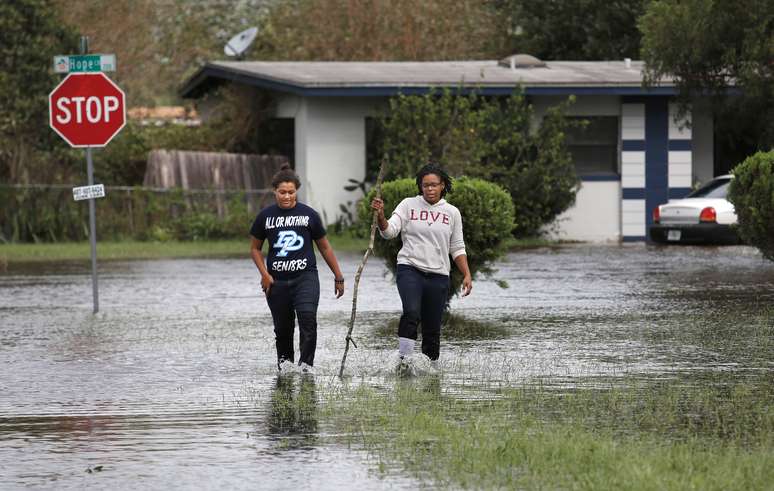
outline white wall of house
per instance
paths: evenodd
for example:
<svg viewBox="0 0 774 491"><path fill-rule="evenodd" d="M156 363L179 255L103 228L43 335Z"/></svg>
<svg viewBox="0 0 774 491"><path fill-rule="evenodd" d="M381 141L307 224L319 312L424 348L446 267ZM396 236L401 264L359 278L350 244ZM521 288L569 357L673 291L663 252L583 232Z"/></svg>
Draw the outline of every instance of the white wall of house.
<svg viewBox="0 0 774 491"><path fill-rule="evenodd" d="M302 98L293 96L283 98L278 101L276 113L278 117L292 117L295 121L295 167L303 183L298 198L318 211L326 224L334 223L342 213L339 205L343 204L349 208L362 196L359 190L350 192L343 189L350 178L360 181L365 178L366 152L365 118L374 112L373 105L378 102L371 99L346 97L338 98Z"/></svg>
<svg viewBox="0 0 774 491"><path fill-rule="evenodd" d="M592 242L618 242L621 237L620 232L621 212L620 183L616 181L583 181L577 193L575 205L558 216L556 220L544 230L547 236L553 239Z"/></svg>
<svg viewBox="0 0 774 491"><path fill-rule="evenodd" d="M713 118L710 107L707 101L692 104L692 136L693 184L703 184L714 178L714 135Z"/></svg>
<svg viewBox="0 0 774 491"><path fill-rule="evenodd" d="M561 215L551 224L544 231L553 239L595 242L618 242L621 237L621 208L620 181L584 181L577 193L575 204ZM574 104L569 106L567 114L571 116L620 116L621 108L621 101L619 96L578 96ZM545 96L533 98L536 120L540 120L549 108L567 100L566 96Z"/></svg>
<svg viewBox="0 0 774 491"><path fill-rule="evenodd" d="M295 119L296 170L303 181L299 199L318 210L327 224L333 223L342 214L339 207L343 204L350 209L361 196L359 189L350 193L343 189L350 179L362 180L365 176L366 152L365 117L376 115L385 102L385 98L308 98L293 96L284 96L279 99L276 109L276 116ZM575 205L559 216L546 230L549 236L558 239L597 242L619 242L624 234L622 228L626 214L643 215L643 210L622 210L621 181L583 181L577 195ZM712 177L713 162L712 117L706 106L696 106L692 112L692 124L690 130L693 180L704 182ZM580 96L568 110L570 116L621 116L621 98L617 96ZM555 96L537 96L532 98L537 123L549 108L564 101L567 97Z"/></svg>

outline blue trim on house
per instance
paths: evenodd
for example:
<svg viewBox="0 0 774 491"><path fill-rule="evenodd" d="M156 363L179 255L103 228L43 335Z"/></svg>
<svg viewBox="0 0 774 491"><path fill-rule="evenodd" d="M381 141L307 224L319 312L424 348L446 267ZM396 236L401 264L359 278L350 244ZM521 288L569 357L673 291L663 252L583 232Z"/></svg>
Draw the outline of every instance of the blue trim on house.
<svg viewBox="0 0 774 491"><path fill-rule="evenodd" d="M622 236L622 241L626 243L637 242L643 242L647 240L647 236Z"/></svg>
<svg viewBox="0 0 774 491"><path fill-rule="evenodd" d="M679 140L669 140L668 147L670 151L692 151L692 140L688 139L681 139Z"/></svg>
<svg viewBox="0 0 774 491"><path fill-rule="evenodd" d="M648 100L648 98L641 95L627 95L622 98L622 104L645 104Z"/></svg>
<svg viewBox="0 0 774 491"><path fill-rule="evenodd" d="M641 95L645 97L654 96L670 96L677 95L678 91L673 87L656 87L652 88L634 87L575 87L570 86L566 87L525 87L525 93L529 95L618 95L622 96L633 95Z"/></svg>
<svg viewBox="0 0 774 491"><path fill-rule="evenodd" d="M616 182L621 180L620 175L612 173L608 174L595 174L579 175L580 180L584 182Z"/></svg>
<svg viewBox="0 0 774 491"><path fill-rule="evenodd" d="M668 193L668 199L679 199L683 198L693 190L690 188L669 188Z"/></svg>
<svg viewBox="0 0 774 491"><path fill-rule="evenodd" d="M474 92L486 96L504 96L511 95L517 86L491 87L483 86L465 87L460 90L459 85L449 86L391 86L369 87L297 87L295 92L308 97L386 97L400 95L424 95L432 91L446 88L457 94L467 94ZM575 86L557 87L528 87L523 88L524 95L614 95L641 94L651 96L671 96L677 94L676 89L667 87L644 89L640 87L579 87Z"/></svg>
<svg viewBox="0 0 774 491"><path fill-rule="evenodd" d="M653 224L651 213L647 213L658 205L668 201L668 141L669 117L668 98L654 98L647 101L645 109L646 115L645 127L646 143L645 158L646 204L646 228Z"/></svg>
<svg viewBox="0 0 774 491"><path fill-rule="evenodd" d="M622 188L622 200L641 200L646 198L646 190L643 188Z"/></svg>
<svg viewBox="0 0 774 491"><path fill-rule="evenodd" d="M622 140L622 151L645 151L645 140Z"/></svg>

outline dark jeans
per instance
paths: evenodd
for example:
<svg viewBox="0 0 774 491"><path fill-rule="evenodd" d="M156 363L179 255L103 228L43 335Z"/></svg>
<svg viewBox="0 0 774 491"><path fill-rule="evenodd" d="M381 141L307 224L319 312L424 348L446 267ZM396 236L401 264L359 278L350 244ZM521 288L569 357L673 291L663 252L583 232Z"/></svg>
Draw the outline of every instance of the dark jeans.
<svg viewBox="0 0 774 491"><path fill-rule="evenodd" d="M423 272L411 266L399 264L397 268L397 285L403 308L403 313L400 320L398 336L416 340L418 324L422 324L422 352L432 360L439 358L441 322L449 287L449 276Z"/></svg>
<svg viewBox="0 0 774 491"><path fill-rule="evenodd" d="M270 289L267 301L273 318L278 364L285 360L294 362L294 341L295 319L298 316L299 332L300 361L313 367L316 347L317 327L316 317L320 291L319 281L317 271L307 271L290 280L275 280Z"/></svg>

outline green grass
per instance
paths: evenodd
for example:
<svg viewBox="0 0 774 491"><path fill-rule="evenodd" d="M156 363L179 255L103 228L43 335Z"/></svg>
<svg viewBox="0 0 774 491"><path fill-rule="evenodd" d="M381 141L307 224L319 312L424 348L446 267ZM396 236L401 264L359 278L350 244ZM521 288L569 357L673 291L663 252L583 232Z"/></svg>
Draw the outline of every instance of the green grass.
<svg viewBox="0 0 774 491"><path fill-rule="evenodd" d="M143 242L139 241L97 242L97 256L99 260L132 259L142 259L200 257L224 257L241 255L249 256L249 241L223 241L179 242L174 241L164 242ZM86 259L90 258L90 244L86 242L71 243L8 244L0 245L0 262L12 263L17 262L29 262L75 260Z"/></svg>
<svg viewBox="0 0 774 491"><path fill-rule="evenodd" d="M98 260L158 259L163 258L224 257L249 257L249 239L243 240L195 241L187 242L169 241L159 242L130 240L117 242L97 242ZM0 244L0 266L16 263L77 260L85 260L90 258L90 244L86 242L66 242L62 243L12 243ZM361 252L367 248L367 241L346 236L329 235L329 239L336 252Z"/></svg>
<svg viewBox="0 0 774 491"><path fill-rule="evenodd" d="M327 411L348 438L349 444L362 445L375 457L380 470L401 467L433 487L487 489L708 489L767 489L774 480L774 404L770 382L759 384L745 382L721 388L687 387L672 383L661 386L588 389L561 393L537 387L507 390L500 399L473 402L442 393L439 381L431 379L398 382L392 390L381 391L368 387L345 387L330 402Z"/></svg>
<svg viewBox="0 0 774 491"><path fill-rule="evenodd" d="M249 239L243 240L222 240L182 242L176 241L165 241L161 242L129 240L123 241L106 241L97 243L97 255L99 260L157 259L166 258L227 257L249 256ZM90 258L90 246L88 242L64 242L60 243L0 243L0 268L7 267L8 264L53 261L84 260ZM368 245L368 239L354 237L350 234L328 234L329 240L336 252L363 253ZM538 239L513 239L508 241L508 249L514 249L548 246L557 243Z"/></svg>

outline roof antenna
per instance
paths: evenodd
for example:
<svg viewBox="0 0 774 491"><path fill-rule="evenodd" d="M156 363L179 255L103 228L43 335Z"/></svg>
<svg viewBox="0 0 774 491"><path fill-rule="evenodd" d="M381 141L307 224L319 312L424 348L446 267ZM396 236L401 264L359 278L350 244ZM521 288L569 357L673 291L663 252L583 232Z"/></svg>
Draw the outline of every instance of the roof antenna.
<svg viewBox="0 0 774 491"><path fill-rule="evenodd" d="M224 48L224 52L227 56L234 57L238 60L242 60L243 56L254 40L258 31L258 27L251 27L233 36L226 44Z"/></svg>

